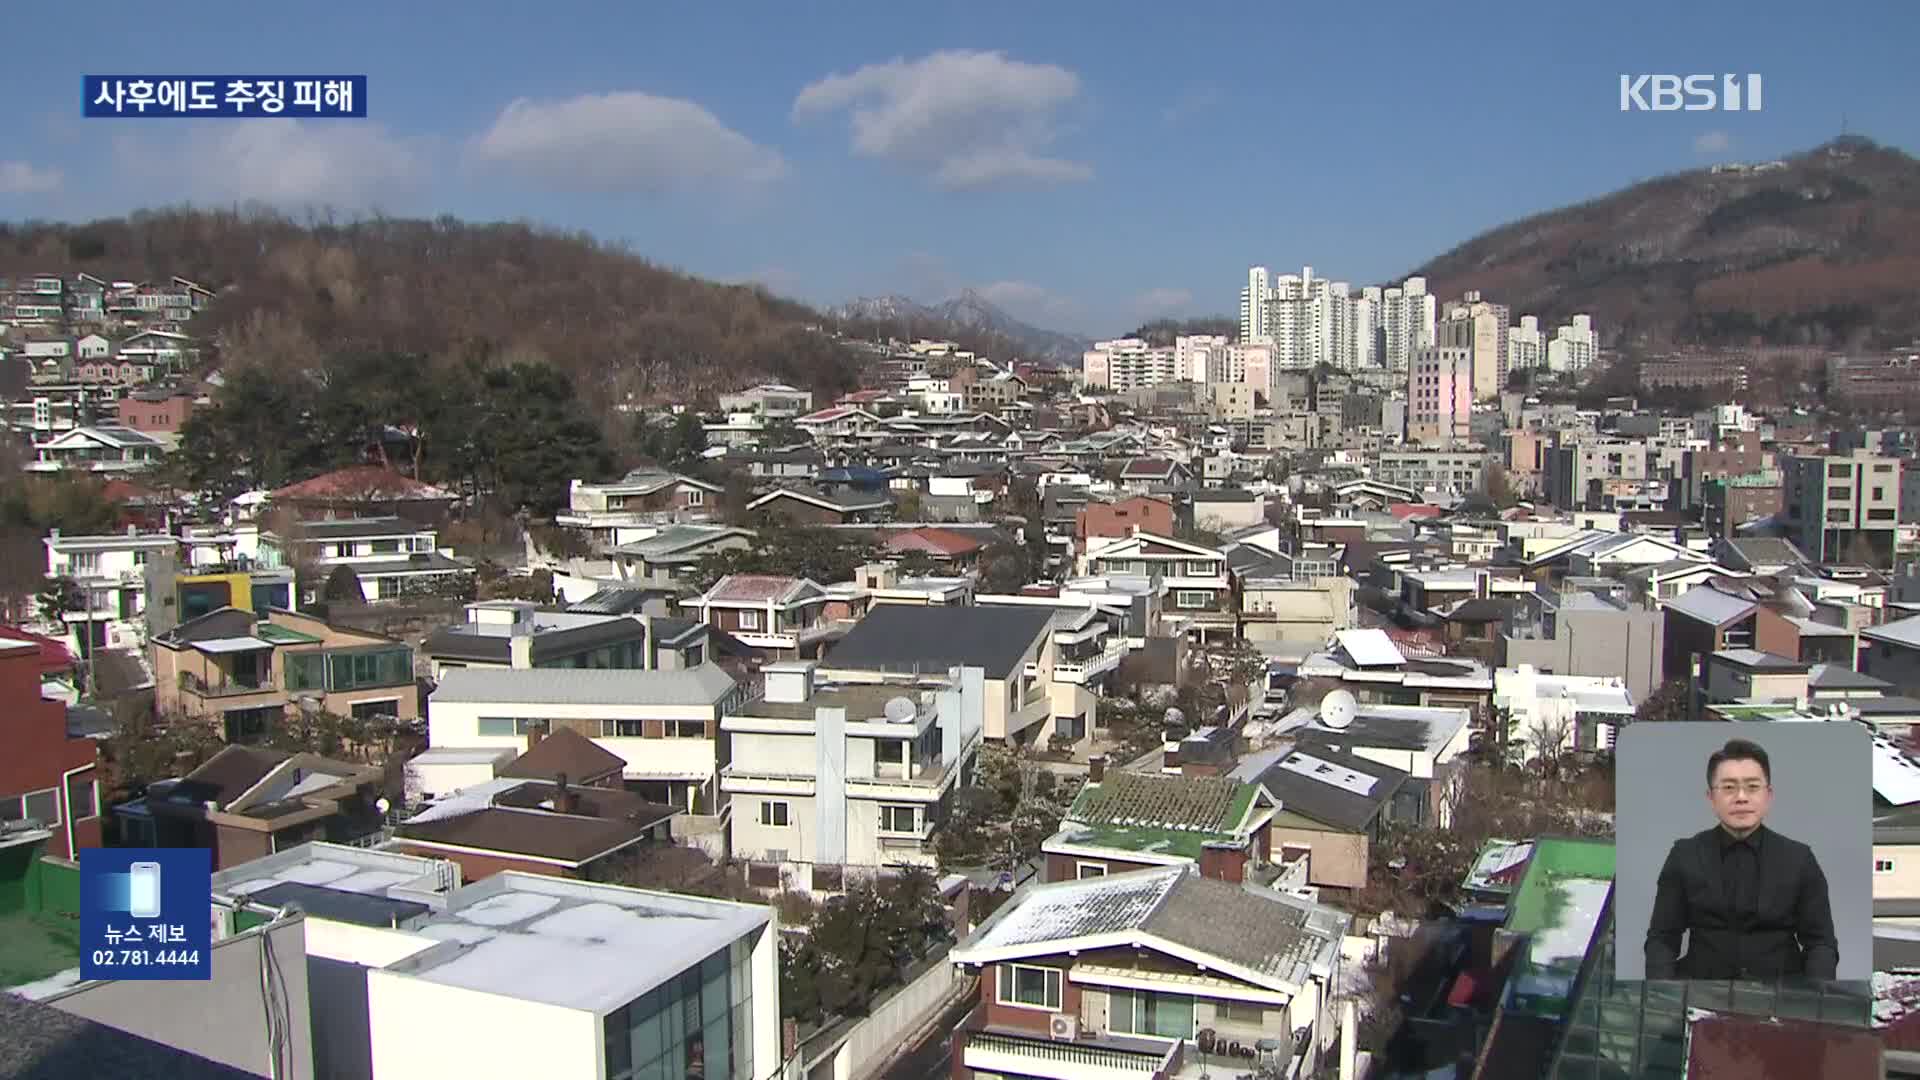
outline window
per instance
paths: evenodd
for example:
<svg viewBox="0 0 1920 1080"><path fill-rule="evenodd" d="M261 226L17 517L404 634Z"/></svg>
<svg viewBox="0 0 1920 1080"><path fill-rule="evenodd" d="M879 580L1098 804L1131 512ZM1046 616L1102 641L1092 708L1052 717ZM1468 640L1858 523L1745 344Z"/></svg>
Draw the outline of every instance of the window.
<svg viewBox="0 0 1920 1080"><path fill-rule="evenodd" d="M1186 562L1186 573L1190 576L1212 576L1215 572L1214 565L1211 561L1203 560Z"/></svg>
<svg viewBox="0 0 1920 1080"><path fill-rule="evenodd" d="M1076 879L1085 879L1107 876L1109 868L1104 863L1092 862L1076 862Z"/></svg>
<svg viewBox="0 0 1920 1080"><path fill-rule="evenodd" d="M378 539L371 542L371 553L376 555L385 554L398 554L401 549L399 539Z"/></svg>
<svg viewBox="0 0 1920 1080"><path fill-rule="evenodd" d="M431 553L433 541L428 537L411 537L409 543L409 550L414 553Z"/></svg>
<svg viewBox="0 0 1920 1080"><path fill-rule="evenodd" d="M90 775L68 778L68 811L70 820L78 821L94 817L98 814L97 790L94 778Z"/></svg>
<svg viewBox="0 0 1920 1080"><path fill-rule="evenodd" d="M764 800L760 802L760 822L763 826L776 827L785 827L789 825L789 805L786 801Z"/></svg>
<svg viewBox="0 0 1920 1080"><path fill-rule="evenodd" d="M664 724L665 736L669 738L684 738L703 739L707 737L707 722L703 720L666 720Z"/></svg>
<svg viewBox="0 0 1920 1080"><path fill-rule="evenodd" d="M382 718L396 718L398 714L398 699L382 699L384 700L355 702L351 706L351 717L358 721L364 721Z"/></svg>
<svg viewBox="0 0 1920 1080"><path fill-rule="evenodd" d="M1206 591L1192 590L1181 590L1176 593L1176 606L1185 609L1192 609L1205 608L1211 605L1212 594Z"/></svg>
<svg viewBox="0 0 1920 1080"><path fill-rule="evenodd" d="M144 551L136 551L132 553L132 561L135 566L145 566L148 562L149 553Z"/></svg>
<svg viewBox="0 0 1920 1080"><path fill-rule="evenodd" d="M477 719L477 735L482 736L513 736L516 732L516 721L512 718L488 717L482 717Z"/></svg>
<svg viewBox="0 0 1920 1080"><path fill-rule="evenodd" d="M1891 859L1874 859L1874 873L1889 873L1893 871L1895 867L1895 861Z"/></svg>
<svg viewBox="0 0 1920 1080"><path fill-rule="evenodd" d="M643 721L635 719L602 720L601 737L640 737L643 733Z"/></svg>
<svg viewBox="0 0 1920 1080"><path fill-rule="evenodd" d="M686 493L685 504L690 507L699 506L703 505L705 492L697 488L687 488Z"/></svg>
<svg viewBox="0 0 1920 1080"><path fill-rule="evenodd" d="M901 833L918 835L918 807L913 805L895 805L883 804L879 806L880 814L880 831L887 833Z"/></svg>
<svg viewBox="0 0 1920 1080"><path fill-rule="evenodd" d="M412 655L410 650L403 648L348 652L328 653L330 690L339 691L373 687L401 685L413 681Z"/></svg>
<svg viewBox="0 0 1920 1080"><path fill-rule="evenodd" d="M550 720L543 718L520 718L515 720L515 735L523 736L538 732L544 735L550 731Z"/></svg>
<svg viewBox="0 0 1920 1080"><path fill-rule="evenodd" d="M1851 474L1851 470L1849 465L1842 463L1837 463L1828 465L1827 475L1831 478L1848 478Z"/></svg>
<svg viewBox="0 0 1920 1080"><path fill-rule="evenodd" d="M352 558L354 554L354 545L351 543L341 543L332 545L332 554L333 558L346 559Z"/></svg>
<svg viewBox="0 0 1920 1080"><path fill-rule="evenodd" d="M283 670L288 690L325 690L325 674L324 655L318 651L290 652L283 654Z"/></svg>
<svg viewBox="0 0 1920 1080"><path fill-rule="evenodd" d="M738 628L744 630L756 630L760 628L761 622L761 613L753 610L739 610L738 615Z"/></svg>
<svg viewBox="0 0 1920 1080"><path fill-rule="evenodd" d="M1827 495L1828 500L1833 501L1849 501L1852 497L1852 491L1851 487L1833 486L1828 488Z"/></svg>
<svg viewBox="0 0 1920 1080"><path fill-rule="evenodd" d="M1895 511L1889 508L1876 508L1868 510L1868 517L1871 520L1882 521L1892 521L1895 517Z"/></svg>
<svg viewBox="0 0 1920 1080"><path fill-rule="evenodd" d="M1871 499L1874 501L1882 501L1885 497L1885 489L1877 486L1871 489Z"/></svg>
<svg viewBox="0 0 1920 1080"><path fill-rule="evenodd" d="M1215 1014L1217 1023L1243 1025L1255 1028L1264 1028L1267 1009L1257 1004L1216 1001L1215 1006Z"/></svg>
<svg viewBox="0 0 1920 1080"><path fill-rule="evenodd" d="M1892 472L1893 466L1889 463L1880 463L1872 466L1873 473L1879 473L1883 474Z"/></svg>
<svg viewBox="0 0 1920 1080"><path fill-rule="evenodd" d="M70 554L68 558L68 570L75 574L85 574L98 573L100 566L100 554L96 552L76 552Z"/></svg>
<svg viewBox="0 0 1920 1080"><path fill-rule="evenodd" d="M1834 509L1829 509L1826 513L1826 520L1829 522L1845 522L1849 520L1850 516L1850 512L1844 508L1838 508Z"/></svg>
<svg viewBox="0 0 1920 1080"><path fill-rule="evenodd" d="M1191 996L1138 991L1112 991L1110 995L1110 1029L1115 1032L1173 1039L1191 1038L1194 1033L1194 1000Z"/></svg>
<svg viewBox="0 0 1920 1080"><path fill-rule="evenodd" d="M48 788L13 796L0 796L0 822L30 819L46 826L58 825L61 821L56 788Z"/></svg>
<svg viewBox="0 0 1920 1080"><path fill-rule="evenodd" d="M1006 963L997 965L998 979L998 1000L1004 1004L1059 1012L1062 1006L1062 974L1058 969Z"/></svg>

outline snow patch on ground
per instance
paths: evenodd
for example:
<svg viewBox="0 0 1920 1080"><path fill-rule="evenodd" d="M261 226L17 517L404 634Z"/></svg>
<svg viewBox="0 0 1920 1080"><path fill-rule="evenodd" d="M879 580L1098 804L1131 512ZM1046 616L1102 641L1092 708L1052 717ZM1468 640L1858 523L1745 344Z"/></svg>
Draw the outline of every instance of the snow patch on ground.
<svg viewBox="0 0 1920 1080"><path fill-rule="evenodd" d="M81 982L79 968L75 967L37 981L10 988L6 992L31 1000L40 1000L75 986Z"/></svg>

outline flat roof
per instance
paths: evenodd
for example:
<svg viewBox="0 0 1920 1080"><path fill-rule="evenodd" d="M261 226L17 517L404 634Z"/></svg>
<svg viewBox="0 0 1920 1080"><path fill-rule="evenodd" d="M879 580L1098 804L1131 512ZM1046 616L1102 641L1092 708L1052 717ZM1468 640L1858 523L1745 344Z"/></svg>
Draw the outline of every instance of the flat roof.
<svg viewBox="0 0 1920 1080"><path fill-rule="evenodd" d="M710 662L694 668L679 670L559 669L503 669L459 668L446 670L429 700L434 704L456 703L550 705L713 706L728 696L736 687L730 675Z"/></svg>
<svg viewBox="0 0 1920 1080"><path fill-rule="evenodd" d="M252 902L280 909L296 904L309 915L330 920L366 926L396 928L431 911L426 904L362 892L289 882L282 882L249 895Z"/></svg>
<svg viewBox="0 0 1920 1080"><path fill-rule="evenodd" d="M766 907L553 878L507 871L460 890L457 904L413 930L443 943L389 966L386 970L450 986L602 1014L615 1010L769 923L771 911Z"/></svg>
<svg viewBox="0 0 1920 1080"><path fill-rule="evenodd" d="M814 720L816 708L840 708L846 710L846 719L851 722L883 719L886 702L903 696L916 704L916 715L926 707L919 699L921 692L946 688L948 684L943 679L937 687L893 682L837 684L814 688L810 700L803 702L773 702L755 699L737 709L737 716L781 719ZM909 725L901 724L903 738L914 731Z"/></svg>

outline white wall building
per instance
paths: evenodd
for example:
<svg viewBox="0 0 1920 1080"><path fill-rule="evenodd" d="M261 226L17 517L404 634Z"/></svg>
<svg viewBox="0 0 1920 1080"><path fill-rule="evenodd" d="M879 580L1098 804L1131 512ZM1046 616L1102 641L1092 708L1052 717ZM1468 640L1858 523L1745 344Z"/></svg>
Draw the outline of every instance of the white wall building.
<svg viewBox="0 0 1920 1080"><path fill-rule="evenodd" d="M766 694L720 721L729 741L730 761L721 774L721 787L732 803L730 826L732 851L737 857L780 864L788 872L812 865L877 867L936 865L929 837L950 810L955 791L974 780L974 762L984 732L985 678L982 668L954 668L945 679L894 678L880 683L833 684L818 680L814 661L787 661L766 666Z"/></svg>
<svg viewBox="0 0 1920 1080"><path fill-rule="evenodd" d="M79 655L91 655L92 648L142 648L146 600L145 567L155 553L177 557L180 541L168 533L141 533L130 526L124 534L64 536L55 528L43 542L47 552L46 576L73 578L88 599L85 610L65 612L66 642Z"/></svg>
<svg viewBox="0 0 1920 1080"><path fill-rule="evenodd" d="M1546 360L1544 338L1536 316L1526 315L1521 317L1519 325L1508 329L1508 370L1533 370L1544 366Z"/></svg>
<svg viewBox="0 0 1920 1080"><path fill-rule="evenodd" d="M1507 719L1509 755L1514 764L1527 764L1557 746L1558 752L1611 750L1618 726L1631 721L1636 706L1621 678L1546 674L1525 663L1516 668L1502 668L1495 670L1493 703L1496 710L1504 710Z"/></svg>
<svg viewBox="0 0 1920 1080"><path fill-rule="evenodd" d="M1591 316L1586 314L1573 315L1571 322L1556 329L1554 338L1547 346L1547 367L1556 372L1582 372L1592 366L1597 354L1597 336L1592 327Z"/></svg>
<svg viewBox="0 0 1920 1080"><path fill-rule="evenodd" d="M1181 373L1174 348L1149 346L1143 339L1130 338L1095 342L1094 347L1083 354L1083 379L1088 386L1123 391L1186 380Z"/></svg>
<svg viewBox="0 0 1920 1080"><path fill-rule="evenodd" d="M1381 365L1390 369L1405 370L1419 350L1433 344L1437 307L1437 299L1427 292L1425 278L1409 277L1402 285L1385 289L1381 301Z"/></svg>

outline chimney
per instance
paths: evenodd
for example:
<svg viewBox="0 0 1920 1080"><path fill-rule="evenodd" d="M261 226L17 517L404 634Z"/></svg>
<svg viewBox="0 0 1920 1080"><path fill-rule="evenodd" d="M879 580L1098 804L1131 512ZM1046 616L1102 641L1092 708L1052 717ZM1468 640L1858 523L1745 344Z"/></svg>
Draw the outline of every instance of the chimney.
<svg viewBox="0 0 1920 1080"><path fill-rule="evenodd" d="M1181 765L1181 741L1173 736L1173 732L1166 732L1163 736L1163 770L1178 770Z"/></svg>
<svg viewBox="0 0 1920 1080"><path fill-rule="evenodd" d="M129 523L126 528L126 535L129 537L136 537L138 533L137 525Z"/></svg>
<svg viewBox="0 0 1920 1080"><path fill-rule="evenodd" d="M510 668L517 670L526 670L534 667L532 658L533 630L530 620L523 622L516 619L509 631Z"/></svg>
<svg viewBox="0 0 1920 1080"><path fill-rule="evenodd" d="M545 735L545 731L540 727L536 726L529 729L526 736L526 748L529 752L533 749L541 742Z"/></svg>
<svg viewBox="0 0 1920 1080"><path fill-rule="evenodd" d="M782 1059L790 1059L797 1051L799 1043L798 1023L796 1018L783 1018L781 1025L781 1037Z"/></svg>
<svg viewBox="0 0 1920 1080"><path fill-rule="evenodd" d="M1208 842L1203 845L1199 863L1201 877L1240 884L1244 879L1244 868L1250 856L1245 843Z"/></svg>
<svg viewBox="0 0 1920 1080"><path fill-rule="evenodd" d="M568 776L564 771L556 774L553 801L553 812L564 814L570 814L575 811L577 804L577 795L569 785Z"/></svg>
<svg viewBox="0 0 1920 1080"><path fill-rule="evenodd" d="M634 616L642 626L644 638L642 653L642 666L645 671L657 669L659 660L654 628L654 618L651 614L639 613Z"/></svg>
<svg viewBox="0 0 1920 1080"><path fill-rule="evenodd" d="M1095 755L1089 758L1088 767L1089 765L1088 779L1089 783L1096 784L1103 783L1107 761L1105 755Z"/></svg>

